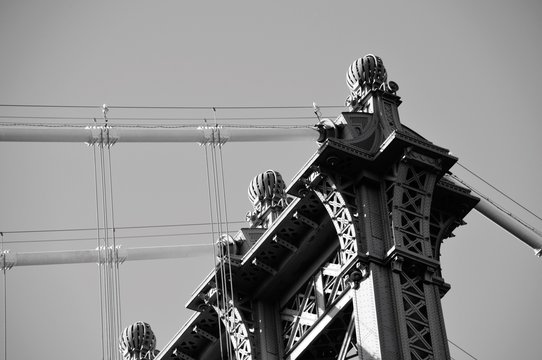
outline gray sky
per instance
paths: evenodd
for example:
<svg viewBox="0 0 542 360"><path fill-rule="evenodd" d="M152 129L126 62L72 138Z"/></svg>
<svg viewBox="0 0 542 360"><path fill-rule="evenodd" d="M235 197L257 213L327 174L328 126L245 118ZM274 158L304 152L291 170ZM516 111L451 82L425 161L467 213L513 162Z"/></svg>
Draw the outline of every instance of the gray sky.
<svg viewBox="0 0 542 360"><path fill-rule="evenodd" d="M401 121L460 158L460 162L538 214L542 214L540 116L542 5L539 1L371 2L296 1L261 5L254 2L104 1L0 1L0 104L96 105L95 109L0 108L0 116L45 116L82 118L72 122L83 123L101 115L100 106L236 106L334 105L342 105L347 95L346 68L357 58L371 52L383 58L390 80L398 82L403 103L400 109ZM528 248L474 211L442 248L443 276L453 287L442 301L449 338L480 359L539 358L542 291L542 264ZM94 264L12 269L6 273L8 360L39 357L63 359L96 359L100 355L98 273ZM0 231L39 229L91 228L96 225L92 148L79 144L0 144ZM117 145L112 148L115 226L209 222L204 150L196 144L162 145ZM150 323L162 348L190 315L183 305L214 263L211 255L193 259L127 263L121 266L123 326L140 319ZM315 143L226 144L224 151L229 221L240 221L251 208L246 195L247 184L257 173L271 168L280 171L288 182L316 149ZM50 234L4 234L5 248L15 252L94 248L94 241L23 243L19 241L93 237L94 232ZM165 117L213 119L212 111L114 110L109 117ZM272 110L237 111L218 109L216 117L311 117L311 110L280 111ZM120 241L125 246L211 243L210 236L181 236L144 241L129 239ZM453 171L508 207L507 202L457 166ZM512 211L541 229L541 222L513 206ZM207 231L201 228L180 228L167 233ZM342 109L325 109L324 116L335 117ZM452 355L456 360L468 358L451 346ZM152 230L118 235L151 235L159 232ZM294 124L312 124L314 119L303 119Z"/></svg>

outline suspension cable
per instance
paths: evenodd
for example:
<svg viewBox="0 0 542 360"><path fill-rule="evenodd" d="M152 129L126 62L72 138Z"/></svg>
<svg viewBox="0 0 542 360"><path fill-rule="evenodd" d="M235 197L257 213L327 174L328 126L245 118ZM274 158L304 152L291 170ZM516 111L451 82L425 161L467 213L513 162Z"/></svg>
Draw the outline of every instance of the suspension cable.
<svg viewBox="0 0 542 360"><path fill-rule="evenodd" d="M314 109L314 106L298 105L258 106L246 106L241 105L235 106L137 106L122 105L118 106L109 106L108 109L141 109L174 110L207 110L211 109L234 110L256 110L260 109L264 110L273 109ZM55 108L78 109L97 109L101 106L91 105L64 105L32 104L0 104L0 107L23 108ZM344 105L319 105L319 108L344 108Z"/></svg>
<svg viewBox="0 0 542 360"><path fill-rule="evenodd" d="M223 294L224 302L224 310L226 314L229 314L227 320L229 324L230 332L234 327L234 323L235 321L233 309L235 308L235 301L233 285L231 262L231 256L229 239L229 235L223 236L223 234L228 234L227 225L226 226L226 232L221 228L221 238L224 243L221 247L222 251L221 261L221 265L223 276L222 287L224 295ZM223 194L224 214L227 223L227 215L225 198L226 196L225 189L223 189L222 194ZM228 354L229 359L233 352L238 350L233 348L233 344L228 340L228 345L230 348ZM220 156L221 156L221 145L217 144ZM230 292L228 296L228 280L229 278ZM222 183L224 183L223 172L222 174ZM222 166L221 161L219 166ZM232 356L235 356L234 352ZM220 196L220 191L218 195Z"/></svg>
<svg viewBox="0 0 542 360"><path fill-rule="evenodd" d="M104 231L104 252L106 257L106 261L104 265L105 273L105 301L107 305L106 308L106 320L109 345L108 350L108 355L110 359L114 359L116 352L114 348L114 340L116 336L114 329L114 305L112 277L112 257L109 230ZM101 132L100 150L101 164L102 200L103 204L102 214L104 223L104 229L109 229L110 229L109 220L109 208L108 195L106 158L104 148L108 142L108 125L106 121L104 128ZM103 119L106 120L105 114Z"/></svg>
<svg viewBox="0 0 542 360"><path fill-rule="evenodd" d="M122 324L120 280L120 272L116 236L115 220L114 207L114 196L112 167L111 148L109 136L109 131L108 133L108 154L109 176L109 183L111 210L111 220L113 241L112 252L114 264L112 266L114 271L113 275L114 287L114 296L116 308L115 315L116 315L115 340L120 335Z"/></svg>
<svg viewBox="0 0 542 360"><path fill-rule="evenodd" d="M146 239L155 238L170 237L185 236L189 236L210 235L215 233L209 231L205 231L203 232L180 233L166 234L137 235L125 236L116 236L116 239ZM88 237L86 238L77 238L55 239L46 239L10 241L5 241L4 244L11 244L34 243L39 243L62 242L70 242L83 241L96 240L96 237ZM196 246L202 244L186 244L184 245Z"/></svg>
<svg viewBox="0 0 542 360"><path fill-rule="evenodd" d="M202 226L206 226L212 224L209 222L200 222L196 223L182 223L176 224L154 225L127 226L116 226L116 230L146 229L157 228L179 227ZM96 231L96 227L92 228L74 228L52 229L42 229L20 230L13 230L3 231L4 234L14 234L37 233L62 232ZM228 224L239 224L246 223L246 221L233 221Z"/></svg>
<svg viewBox="0 0 542 360"><path fill-rule="evenodd" d="M260 120L314 120L314 115L309 116L238 116L222 117L220 118L221 122L237 120L247 120L251 121ZM40 120L84 120L88 121L92 120L92 117L86 116L50 116L22 115L0 115L0 119ZM154 117L149 116L145 117L137 116L132 116L130 117L110 117L109 120L122 121L181 121L203 121L203 118L194 116L190 117ZM53 123L49 122L45 123L10 123L2 122L0 125L4 126L7 125L15 126L20 125L30 125L40 126L55 125L59 126L63 125L70 126L83 126L75 124Z"/></svg>
<svg viewBox="0 0 542 360"><path fill-rule="evenodd" d="M1 244L1 251L2 257L3 285L4 295L3 299L4 323L4 340L3 338L4 346L4 360L7 360L7 352L8 348L7 343L7 322L8 324L7 317L7 286L6 259L6 255L4 251L4 236L3 232L0 232Z"/></svg>
<svg viewBox="0 0 542 360"><path fill-rule="evenodd" d="M470 357L475 360L479 360L476 357L471 354L455 343L449 339L448 338L448 342L455 346L457 348Z"/></svg>
<svg viewBox="0 0 542 360"><path fill-rule="evenodd" d="M502 195L527 212L535 217L540 220L542 220L542 217L539 216L518 202L502 191L494 186L486 180L484 179L473 171L469 169L465 166L458 162L457 161L457 165L461 167L471 174Z"/></svg>
<svg viewBox="0 0 542 360"><path fill-rule="evenodd" d="M478 196L489 202L489 203L502 212L519 223L533 232L542 238L542 232L537 229L512 213L494 201L490 198L479 191L454 174L450 173L448 174L455 180L474 192Z"/></svg>
<svg viewBox="0 0 542 360"><path fill-rule="evenodd" d="M209 207L211 230L211 243L213 250L213 261L215 261L215 266L214 279L216 288L217 308L220 310L219 304L220 302L218 290L218 278L216 268L216 262L217 256L215 246L216 246L215 241L215 224L213 212L213 207L211 177L209 167L209 163L208 144L202 144L205 150L206 172L207 185L208 191ZM222 330L221 315L219 310L217 313L217 317L219 340L221 359L223 359L223 347ZM205 123L207 122L205 119Z"/></svg>
<svg viewBox="0 0 542 360"><path fill-rule="evenodd" d="M101 335L102 358L106 359L106 351L105 349L107 340L105 336L104 302L103 299L104 296L103 291L103 267L102 269L103 258L102 257L103 253L101 249L100 230L100 221L99 210L100 206L98 194L98 171L97 166L96 145L93 145L94 174L95 190L96 214L96 237L98 253L99 286L100 306Z"/></svg>
<svg viewBox="0 0 542 360"><path fill-rule="evenodd" d="M218 302L219 308L222 313L221 315L229 325L228 311L225 268L224 263L224 248L221 242L222 226L220 225L222 222L222 207L220 195L220 185L217 161L217 153L216 149L217 143L221 140L217 136L218 127L216 121L216 116L215 119L215 131L212 132L210 147L211 145L211 155L213 180L215 203L215 209L217 222L219 257L220 290L218 294L220 298ZM231 342L228 336L225 340L227 354L227 358L230 359L231 349ZM226 331L231 331L230 326L226 327ZM217 111L213 109L215 113Z"/></svg>
<svg viewBox="0 0 542 360"><path fill-rule="evenodd" d="M234 330L234 317L233 304L234 293L232 285L231 270L231 261L229 243L229 231L227 213L227 208L224 173L223 156L221 150L222 141L220 131L220 127L217 122L216 113L216 108L212 108L213 112L214 123L214 127L208 126L205 118L205 126L211 129L209 141L203 144L205 148L207 179L209 198L209 203L213 233L216 227L218 239L217 241L218 249L218 257L215 252L215 257L218 261L214 275L215 276L219 333L220 348L222 360L225 354L228 359L235 355L231 338L224 339L225 343L223 343L222 334L222 325L228 331ZM217 238L213 235L213 241ZM230 274L228 285L228 273ZM224 324L220 323L224 320Z"/></svg>
<svg viewBox="0 0 542 360"><path fill-rule="evenodd" d="M111 359L111 346L110 341L111 337L110 328L110 309L108 301L109 295L108 269L107 265L109 258L107 251L109 229L107 221L107 205L104 194L105 190L104 177L103 173L104 169L103 154L103 145L105 142L103 130L100 130L100 141L98 145L99 152L100 186L101 208L101 212L100 216L102 217L103 227L104 231L100 250L103 254L104 261L101 265L103 272L103 283L104 287L103 292L103 298L101 299L104 303L105 315L106 351L106 356Z"/></svg>
<svg viewBox="0 0 542 360"><path fill-rule="evenodd" d="M313 124L294 125L274 124L264 124L260 125L256 124L222 124L220 128L245 129L301 129L314 128ZM42 123L0 122L0 127L16 127L29 128L33 127L42 128L73 128L82 129L86 128L88 124L53 123ZM198 128L202 125L198 123L192 124L122 124L109 128L120 129L128 128L145 129L183 129Z"/></svg>
<svg viewBox="0 0 542 360"><path fill-rule="evenodd" d="M225 178L224 163L223 159L222 146L219 147L220 162L222 182L224 201L224 213L225 219L224 223L226 228L225 234L229 234L228 218L226 192ZM231 274L232 274L231 261L231 251L229 245L227 248L227 254L229 271L230 275L231 299L234 305L234 295L233 282Z"/></svg>
<svg viewBox="0 0 542 360"><path fill-rule="evenodd" d="M219 137L219 141L217 145L219 149L220 171L222 182L222 189L224 208L224 222L226 229L225 233L229 234L228 220L227 193L227 189L225 183L225 176L223 155L222 148L222 144ZM228 242L226 248L227 253L224 259L227 259L227 263L229 276L230 296L231 305L232 310L235 309L235 295L233 281L233 276L231 260L231 250L229 244L229 238L226 238ZM235 320L233 310L231 313L230 323L233 324ZM225 290L227 290L227 281L225 284ZM238 351L237 347L234 351ZM215 115L216 117L216 110Z"/></svg>
<svg viewBox="0 0 542 360"><path fill-rule="evenodd" d="M93 144L96 212L98 256L100 295L100 309L102 336L102 357L113 360L118 359L117 343L121 325L120 310L120 288L119 265L116 240L116 231L114 219L113 189L111 151L110 147L112 143L109 132L109 126L107 116L107 108L104 104L103 110L104 114L104 126L100 128L99 140ZM99 149L96 155L96 145ZM109 147L106 152L105 146Z"/></svg>

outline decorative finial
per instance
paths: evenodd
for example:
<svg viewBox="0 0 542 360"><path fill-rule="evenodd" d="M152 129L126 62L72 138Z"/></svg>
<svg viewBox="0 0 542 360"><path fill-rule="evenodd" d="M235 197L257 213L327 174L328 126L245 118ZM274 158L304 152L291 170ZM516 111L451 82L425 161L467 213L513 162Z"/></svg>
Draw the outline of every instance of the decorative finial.
<svg viewBox="0 0 542 360"><path fill-rule="evenodd" d="M370 54L358 59L351 64L346 73L346 82L349 88L351 94L347 99L346 103L350 108L355 108L360 100L371 90L381 90L394 95L399 88L395 82L391 81L388 84L386 69L381 58L372 54Z"/></svg>
<svg viewBox="0 0 542 360"><path fill-rule="evenodd" d="M383 83L387 83L387 72L380 57L370 54L356 60L349 68L346 75L347 84L351 92L354 92L358 85L361 87L378 88Z"/></svg>
<svg viewBox="0 0 542 360"><path fill-rule="evenodd" d="M121 335L119 343L120 351L124 360L130 360L153 359L158 352L155 348L156 344L156 338L149 324L139 321L125 328Z"/></svg>
<svg viewBox="0 0 542 360"><path fill-rule="evenodd" d="M280 173L272 170L268 170L258 175L249 184L248 195L251 202L255 205L258 203L277 201L285 198L285 184Z"/></svg>
<svg viewBox="0 0 542 360"><path fill-rule="evenodd" d="M287 204L287 197L285 191L286 187L281 175L277 172L272 170L269 170L257 175L251 182L248 189L248 196L253 205L254 211L248 214L247 219L258 225L266 227L269 223L273 221Z"/></svg>

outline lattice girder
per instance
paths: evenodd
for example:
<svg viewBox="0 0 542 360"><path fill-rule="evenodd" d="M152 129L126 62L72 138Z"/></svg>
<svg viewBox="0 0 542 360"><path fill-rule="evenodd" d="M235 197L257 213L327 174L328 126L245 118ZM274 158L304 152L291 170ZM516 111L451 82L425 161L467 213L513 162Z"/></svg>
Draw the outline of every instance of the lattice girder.
<svg viewBox="0 0 542 360"><path fill-rule="evenodd" d="M354 217L351 212L352 204L347 204L341 193L330 177L315 172L308 177L312 180L308 185L311 191L317 195L332 221L336 236L336 250L300 288L285 303L281 308L282 334L285 354L292 352L299 343L310 331L314 331L313 326L319 319L330 311L338 300L351 286L347 284L348 274L358 257L357 237L354 222ZM314 322L307 321L307 318Z"/></svg>
<svg viewBox="0 0 542 360"><path fill-rule="evenodd" d="M284 347L284 351L287 353L300 341L307 332L311 330L312 326L333 307L338 299L349 289L349 285L347 284L348 272L351 266L335 264L335 261L341 257L341 251L339 247L335 255L317 271L317 273L310 277L298 290L281 308L280 315L282 322L282 335Z"/></svg>
<svg viewBox="0 0 542 360"><path fill-rule="evenodd" d="M326 209L332 221L339 239L341 252L341 265L345 265L357 258L358 249L356 230L354 222L354 216L349 209L356 204L347 204L341 192L340 192L330 176L324 176L318 172L315 172L308 177L317 180L310 184L313 191L318 197Z"/></svg>
<svg viewBox="0 0 542 360"><path fill-rule="evenodd" d="M253 359L252 355L253 351L253 345L248 326L242 314L236 306L235 308L233 301L226 301L226 304L219 305L220 302L211 305L218 315L218 317L222 322L229 337L234 355L236 360L249 360Z"/></svg>
<svg viewBox="0 0 542 360"><path fill-rule="evenodd" d="M416 254L430 258L434 257L430 236L431 197L437 180L437 173L431 172L415 164L404 161L394 168L393 181L388 181L386 185L387 206L390 213L391 229L394 245Z"/></svg>

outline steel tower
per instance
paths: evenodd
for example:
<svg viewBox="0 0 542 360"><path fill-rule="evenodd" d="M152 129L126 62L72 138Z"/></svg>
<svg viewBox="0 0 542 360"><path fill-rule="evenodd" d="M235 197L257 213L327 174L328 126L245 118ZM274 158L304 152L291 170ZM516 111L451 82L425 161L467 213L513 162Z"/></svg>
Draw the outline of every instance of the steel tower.
<svg viewBox="0 0 542 360"><path fill-rule="evenodd" d="M346 75L351 94L347 100L348 111L334 119L321 122L320 148L286 188L279 173L271 171L258 175L250 184L249 195L254 205L249 227L243 228L233 237L222 237L220 263L195 291L187 306L197 312L158 355L157 359L218 359L222 356L243 360L254 359L450 359L441 305L441 299L450 287L442 278L440 262L440 246L478 201L469 191L448 180L445 174L457 160L445 149L435 145L400 123L398 111L397 83L387 81L387 73L379 56L368 55L353 62Z"/></svg>

